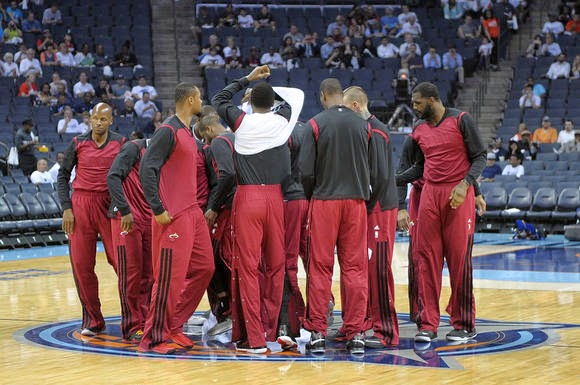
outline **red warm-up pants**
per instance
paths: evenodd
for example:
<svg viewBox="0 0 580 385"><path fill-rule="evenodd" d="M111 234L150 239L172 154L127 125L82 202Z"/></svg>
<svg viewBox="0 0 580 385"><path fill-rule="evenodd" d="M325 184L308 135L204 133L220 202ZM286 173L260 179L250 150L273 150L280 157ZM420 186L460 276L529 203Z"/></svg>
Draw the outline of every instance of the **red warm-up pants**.
<svg viewBox="0 0 580 385"><path fill-rule="evenodd" d="M368 311L374 335L382 340L388 345L397 345L399 341L398 321L395 306L395 290L393 274L391 267L397 222L397 209L382 211L378 203L368 217L367 234L369 261L368 260L369 286Z"/></svg>
<svg viewBox="0 0 580 385"><path fill-rule="evenodd" d="M410 219L413 224L410 226L409 233L408 260L408 294L410 314L410 320L420 325L419 310L418 283L419 275L417 256L414 246L418 223L418 216L419 204L421 196L421 189L414 187L410 191L408 206L408 212Z"/></svg>
<svg viewBox="0 0 580 385"><path fill-rule="evenodd" d="M215 271L207 290L210 307L218 322L224 321L230 314L231 288L230 290L231 278L231 270L233 247L233 238L231 226L231 209L222 208L216 220L216 224L211 234L214 255Z"/></svg>
<svg viewBox="0 0 580 385"><path fill-rule="evenodd" d="M313 199L310 203L309 213L310 237L308 255L307 312L304 326L307 330L319 332L326 336L327 330L327 322L328 302L331 297L331 291L334 262L334 249L336 244L341 273L340 279L343 317L343 329L347 339L351 339L356 334L364 331L368 293L368 262L366 244L367 215L365 202L361 200L319 200Z"/></svg>
<svg viewBox="0 0 580 385"><path fill-rule="evenodd" d="M129 233L121 231L121 218L117 217L111 219L112 238L116 253L118 266L118 284L122 315L121 327L123 338L129 338L131 334L139 330L143 330L148 311L153 281L151 249L151 222L134 221L133 228Z"/></svg>
<svg viewBox="0 0 580 385"><path fill-rule="evenodd" d="M419 287L421 330L437 331L440 320L439 298L440 298L443 264L445 259L448 265L452 293L448 308L451 309L451 323L454 329L462 329L472 331L475 327L475 299L473 294L472 273L472 255L473 237L475 224L474 193L473 187L469 188L465 200L462 205L455 209L450 208L450 194L457 183L445 184L434 184L426 183L422 190L419 208L419 218L415 242L420 274L418 282Z"/></svg>
<svg viewBox="0 0 580 385"><path fill-rule="evenodd" d="M298 335L301 323L305 314L305 303L298 284L298 265L299 255L301 256L305 267L307 263L306 257L307 237L308 201L304 199L287 201L284 205L285 221L285 241L286 251L285 268L286 272L284 294L284 302L283 300L280 316L280 323L284 323L288 325L290 332L294 335Z"/></svg>
<svg viewBox="0 0 580 385"><path fill-rule="evenodd" d="M232 219L234 235L234 250L232 264L232 341L248 341L251 347L266 346L266 340L275 341L284 283L284 212L283 199L280 185L238 185L233 202L233 214Z"/></svg>
<svg viewBox="0 0 580 385"><path fill-rule="evenodd" d="M96 260L96 247L98 236L101 236L108 262L117 272L117 262L115 258L114 249L111 237L111 225L108 213L110 202L109 192L99 193L80 191L76 190L72 196L72 208L75 219L73 234L69 234L69 254L75 283L82 308L83 317L82 328L88 328L99 330L105 328L105 322L102 315L98 289L98 278L94 271Z"/></svg>
<svg viewBox="0 0 580 385"><path fill-rule="evenodd" d="M141 348L147 349L164 342L168 339L170 333L179 331L185 322L195 310L205 292L214 271L214 262L209 232L205 219L201 210L198 206L192 206L174 218L170 224L164 225L158 225L153 217L152 224L152 231L153 249L152 260L154 280L149 310L141 343Z"/></svg>

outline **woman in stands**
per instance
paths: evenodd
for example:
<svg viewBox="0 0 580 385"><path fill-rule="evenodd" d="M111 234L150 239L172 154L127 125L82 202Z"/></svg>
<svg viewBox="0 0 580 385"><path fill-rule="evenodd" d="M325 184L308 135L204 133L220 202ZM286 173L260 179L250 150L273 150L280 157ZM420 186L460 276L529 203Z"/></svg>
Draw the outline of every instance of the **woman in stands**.
<svg viewBox="0 0 580 385"><path fill-rule="evenodd" d="M482 22L484 33L487 38L493 42L492 54L490 60L492 69L497 69L498 61L498 48L500 33L500 23L499 21L491 9L487 9L484 14Z"/></svg>
<svg viewBox="0 0 580 385"><path fill-rule="evenodd" d="M43 66L60 66L60 61L58 60L56 52L55 53L54 48L52 45L48 45L45 50L41 52L40 56L40 60Z"/></svg>
<svg viewBox="0 0 580 385"><path fill-rule="evenodd" d="M35 103L38 105L51 106L52 104L56 104L57 100L56 97L53 96L50 91L50 85L46 82L42 84L41 89L37 96Z"/></svg>
<svg viewBox="0 0 580 385"><path fill-rule="evenodd" d="M372 58L377 57L377 52L375 47L371 38L366 38L363 43L362 53L363 57L370 57Z"/></svg>
<svg viewBox="0 0 580 385"><path fill-rule="evenodd" d="M5 53L3 58L4 62L1 63L2 69L2 76L7 77L12 77L16 78L20 75L18 65L13 61L14 59L14 55L10 52L6 52L8 53Z"/></svg>

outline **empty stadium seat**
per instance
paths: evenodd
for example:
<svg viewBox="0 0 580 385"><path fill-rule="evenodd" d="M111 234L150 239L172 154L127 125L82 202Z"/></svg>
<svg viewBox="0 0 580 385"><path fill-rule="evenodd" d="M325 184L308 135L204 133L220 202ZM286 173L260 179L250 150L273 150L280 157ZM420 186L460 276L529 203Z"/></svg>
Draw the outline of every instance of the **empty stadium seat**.
<svg viewBox="0 0 580 385"><path fill-rule="evenodd" d="M531 191L527 188L521 187L513 189L509 196L506 210L502 211L501 216L504 219L513 221L517 219L525 218L526 213L530 208L532 204L532 195ZM510 209L518 209L519 211L508 210Z"/></svg>
<svg viewBox="0 0 580 385"><path fill-rule="evenodd" d="M10 213L13 219L24 219L27 213L25 208L22 203L19 199L17 194L11 193L6 193L3 195L3 199L9 207Z"/></svg>
<svg viewBox="0 0 580 385"><path fill-rule="evenodd" d="M553 210L555 209L557 201L555 189L547 187L538 189L534 196L532 205L531 209L527 212L526 216L529 221L537 221L543 223L547 223L551 216Z"/></svg>
<svg viewBox="0 0 580 385"><path fill-rule="evenodd" d="M51 195L45 192L38 192L35 196L36 198L42 206L44 215L49 218L61 217L62 211Z"/></svg>
<svg viewBox="0 0 580 385"><path fill-rule="evenodd" d="M486 201L487 205L487 210L485 214L484 213L484 218L494 220L498 220L501 216L501 212L506 208L508 201L508 195L506 191L502 186L496 186L485 188L488 190L484 197Z"/></svg>

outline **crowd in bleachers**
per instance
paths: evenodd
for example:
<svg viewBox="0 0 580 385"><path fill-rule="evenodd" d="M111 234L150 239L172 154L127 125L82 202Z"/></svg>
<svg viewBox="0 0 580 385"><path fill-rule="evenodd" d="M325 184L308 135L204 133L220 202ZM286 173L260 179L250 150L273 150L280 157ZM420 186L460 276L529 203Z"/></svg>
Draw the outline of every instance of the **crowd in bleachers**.
<svg viewBox="0 0 580 385"><path fill-rule="evenodd" d="M311 7L228 5L200 5L192 30L201 45L201 54L196 58L204 69L208 97L221 89L225 83L248 71L244 69L267 63L272 69L271 83L278 85L292 84L305 90L307 97L317 93L318 83L331 72L347 86L351 84L361 85L378 104L392 105L397 101L393 80L402 75L415 81L433 81L438 85L445 102L452 105L455 86L461 86L465 78L480 66L485 67L497 65L497 47L506 43L509 32L527 17L525 2L515 1L500 1L496 4L489 1L442 1L437 7L412 9L406 6L367 5ZM315 96L314 102L306 105L301 118L308 117L321 108ZM500 31L503 39L500 45Z"/></svg>
<svg viewBox="0 0 580 385"><path fill-rule="evenodd" d="M50 181L43 172L44 162L40 161L37 171L37 159L46 159L48 169L58 166L58 154L65 150L73 136L87 131L90 126L88 111L100 101L112 105L115 115L113 129L127 136L152 133L160 120L158 114L163 108L157 100L157 91L151 83L153 63L151 31L151 14L148 2L103 0L98 2L75 0L48 1L34 0L22 2L0 2L0 150L3 161L3 179L0 202L0 220L3 224L2 231L8 229L3 221L20 219L13 195L25 205L29 220L42 217L29 212L25 200L30 204L37 193L52 193L53 183L37 183ZM6 149L14 146L18 152L18 165L6 167ZM37 197L42 202L45 197Z"/></svg>
<svg viewBox="0 0 580 385"><path fill-rule="evenodd" d="M580 44L580 36L580 3L573 4L562 0L557 12L550 12L539 33L532 40L517 62L512 87L497 137L490 145L488 156L488 166L482 180L482 189L488 192L486 199L492 210L485 215L486 225L493 229L503 223L513 224L513 219L525 218L560 231L563 224L575 223L580 215L580 201L578 197L580 185L580 131L575 131L574 122L580 121L580 106L578 102L580 95ZM505 161L510 163L503 168L496 163ZM502 143L507 143L507 149L502 148Z"/></svg>

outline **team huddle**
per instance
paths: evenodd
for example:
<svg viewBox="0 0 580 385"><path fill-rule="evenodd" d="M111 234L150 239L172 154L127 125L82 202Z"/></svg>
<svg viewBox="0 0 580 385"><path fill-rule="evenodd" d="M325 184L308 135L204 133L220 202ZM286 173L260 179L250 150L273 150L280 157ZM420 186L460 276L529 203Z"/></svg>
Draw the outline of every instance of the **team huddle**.
<svg viewBox="0 0 580 385"><path fill-rule="evenodd" d="M311 354L323 354L334 302L331 286L336 251L341 272L340 285L343 324L333 338L344 342L350 354L364 354L365 348L383 348L399 345L399 329L395 307L393 274L391 265L397 225L410 233L409 256L409 302L412 319L419 327L414 341L425 344L436 338L440 320L439 302L443 261L448 261L452 292L447 310L453 330L445 336L451 341L466 341L476 336L471 257L477 208L481 214L486 206L475 181L485 166L485 149L470 115L442 105L435 85L421 82L412 92L413 107L420 119L403 145L400 164L396 173L388 128L369 112L367 94L357 85L343 89L338 79L324 79L320 86L320 100L324 110L305 123L297 122L305 100L302 90L259 82L246 92L241 108L231 100L253 82L270 76L269 66L260 66L214 95L209 106L202 106L200 91L192 84L180 83L175 90L176 113L157 129L152 138L129 141L110 130L112 111L108 104L97 104L91 114L92 131L73 138L58 176L58 188L63 210L63 230L68 234L71 265L82 308L82 336L94 336L106 330L98 294L98 280L94 271L96 243L100 234L108 260L117 273L122 315L121 329L124 340L139 344L139 351L170 354L178 347L189 350L195 343L182 332L206 291L218 333L231 328L235 350L258 354L268 352L268 343L276 342L285 350L296 349L301 328L311 333L307 348ZM307 275L307 295L303 298L298 283L298 261L301 256ZM407 183L413 184L407 210ZM194 116L198 117L193 131L189 126ZM69 182L74 168L76 173L71 189Z"/></svg>

